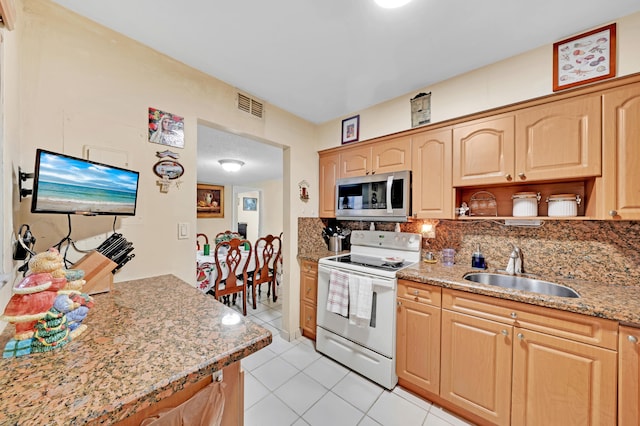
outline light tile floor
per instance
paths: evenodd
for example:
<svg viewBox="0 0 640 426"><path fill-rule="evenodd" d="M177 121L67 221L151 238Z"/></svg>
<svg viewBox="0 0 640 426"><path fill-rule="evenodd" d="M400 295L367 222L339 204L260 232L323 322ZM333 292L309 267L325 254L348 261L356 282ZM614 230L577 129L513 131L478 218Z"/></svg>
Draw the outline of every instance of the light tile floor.
<svg viewBox="0 0 640 426"><path fill-rule="evenodd" d="M432 426L467 426L471 424L397 386L392 392L385 389L316 351L313 341L303 337L291 342L285 340L279 335L282 325L281 298L275 303L267 299L264 290L255 311L248 302L248 317L273 332L273 343L241 361L245 374L245 426L281 426L285 425L338 426L411 426L415 425Z"/></svg>

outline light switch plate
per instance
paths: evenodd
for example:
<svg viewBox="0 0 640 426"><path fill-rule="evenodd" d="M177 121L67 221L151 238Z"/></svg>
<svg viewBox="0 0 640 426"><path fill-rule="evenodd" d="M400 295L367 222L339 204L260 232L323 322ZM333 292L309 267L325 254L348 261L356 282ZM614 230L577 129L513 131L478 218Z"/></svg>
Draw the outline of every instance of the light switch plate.
<svg viewBox="0 0 640 426"><path fill-rule="evenodd" d="M187 223L178 223L178 239L188 239L189 237L189 224Z"/></svg>

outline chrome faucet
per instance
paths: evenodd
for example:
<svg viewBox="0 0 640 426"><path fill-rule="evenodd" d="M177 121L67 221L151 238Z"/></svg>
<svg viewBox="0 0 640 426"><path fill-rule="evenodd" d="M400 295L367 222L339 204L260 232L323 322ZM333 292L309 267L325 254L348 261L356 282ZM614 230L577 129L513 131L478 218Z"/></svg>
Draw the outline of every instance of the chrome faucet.
<svg viewBox="0 0 640 426"><path fill-rule="evenodd" d="M506 272L511 275L520 274L524 273L523 266L523 257L522 252L520 248L513 244L512 245L513 249L510 255L508 264L506 268Z"/></svg>

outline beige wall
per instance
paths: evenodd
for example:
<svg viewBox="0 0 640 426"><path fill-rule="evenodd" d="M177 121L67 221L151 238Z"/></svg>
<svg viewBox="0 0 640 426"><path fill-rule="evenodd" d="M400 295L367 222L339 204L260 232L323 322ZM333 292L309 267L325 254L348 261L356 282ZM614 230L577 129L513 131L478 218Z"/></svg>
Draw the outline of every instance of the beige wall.
<svg viewBox="0 0 640 426"><path fill-rule="evenodd" d="M525 53L418 90L361 111L354 112L348 115L360 114L360 141L406 130L411 128L410 107L410 99L420 92L431 92L432 123L438 122L493 108L547 95L552 93L552 43ZM640 56L637 52L640 41L640 12L617 20L617 77L640 72ZM322 124L319 129L318 149L326 149L340 145L341 118Z"/></svg>
<svg viewBox="0 0 640 426"><path fill-rule="evenodd" d="M129 153L129 167L141 172L138 206L136 217L119 220L115 227L134 243L136 257L114 277L118 281L172 273L190 283L194 278L196 215L194 206L196 179L196 148L198 120L215 124L219 127L284 146L286 153L284 200L285 208L291 211L284 229L294 236L297 232L297 216L306 209L317 211L317 198L310 207L297 198L297 187L288 187L292 182L317 180L317 155L314 142L315 130L312 124L267 104L263 122L236 110L234 88L76 15L46 0L16 0L17 24L12 35L16 40L19 75L7 76L5 85L16 85L20 100L14 116L19 132L10 142L20 148L15 157L14 171L19 165L28 171L32 170L36 148L44 148L81 157L84 145L108 146ZM161 146L147 142L147 110L149 105L185 117L185 148L178 150L186 170L179 188L173 186L168 193L161 193L151 170ZM27 203L21 203L19 217L13 219L10 230L22 223L30 223L37 239L36 249L42 251L65 235L67 230L66 217L29 214ZM111 219L72 217L73 239L80 239L108 233L111 228ZM290 309L285 309L283 323L286 329L297 329L298 285L289 286L286 277L283 288ZM177 240L177 223L188 223L192 232L191 239ZM290 239L284 251L286 258L297 251L297 239ZM286 261L290 276L298 276L297 262ZM4 250L10 249L10 242L5 241Z"/></svg>
<svg viewBox="0 0 640 426"><path fill-rule="evenodd" d="M283 196L282 192L283 180L280 179L258 182L248 185L262 190L262 206L260 206L262 217L262 236L269 234L278 236L283 230Z"/></svg>

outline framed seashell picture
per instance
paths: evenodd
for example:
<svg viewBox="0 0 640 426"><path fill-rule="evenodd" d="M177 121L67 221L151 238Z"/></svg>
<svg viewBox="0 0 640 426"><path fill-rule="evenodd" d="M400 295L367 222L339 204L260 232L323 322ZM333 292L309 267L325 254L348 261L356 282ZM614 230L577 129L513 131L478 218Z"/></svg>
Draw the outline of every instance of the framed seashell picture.
<svg viewBox="0 0 640 426"><path fill-rule="evenodd" d="M553 92L613 77L616 75L616 23L609 25L557 42L553 44Z"/></svg>

